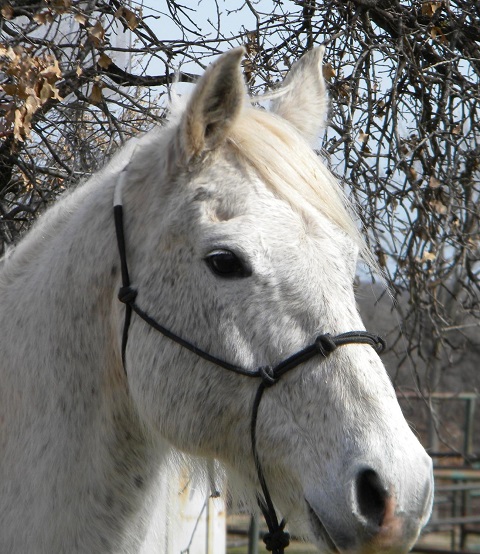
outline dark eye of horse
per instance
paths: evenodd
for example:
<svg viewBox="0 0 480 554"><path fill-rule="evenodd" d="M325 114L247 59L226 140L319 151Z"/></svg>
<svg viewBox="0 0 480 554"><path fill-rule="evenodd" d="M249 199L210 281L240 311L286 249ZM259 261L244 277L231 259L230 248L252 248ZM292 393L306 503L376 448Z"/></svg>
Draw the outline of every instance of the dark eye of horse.
<svg viewBox="0 0 480 554"><path fill-rule="evenodd" d="M234 253L228 250L216 250L207 255L205 260L212 272L217 275L224 278L243 278L251 275L251 270L245 266L241 259Z"/></svg>

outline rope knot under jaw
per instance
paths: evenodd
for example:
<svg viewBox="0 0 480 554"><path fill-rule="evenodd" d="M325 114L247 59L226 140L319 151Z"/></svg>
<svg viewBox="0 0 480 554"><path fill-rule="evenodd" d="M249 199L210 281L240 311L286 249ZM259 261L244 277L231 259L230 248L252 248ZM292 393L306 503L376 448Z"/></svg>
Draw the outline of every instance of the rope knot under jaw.
<svg viewBox="0 0 480 554"><path fill-rule="evenodd" d="M326 359L332 351L333 352L337 347L337 345L333 338L330 334L323 334L325 335L320 335L316 338L314 343L318 353L322 355Z"/></svg>
<svg viewBox="0 0 480 554"><path fill-rule="evenodd" d="M130 286L124 286L119 289L118 295L118 299L123 303L126 304L130 304L135 301L136 298L138 293L135 289Z"/></svg>
<svg viewBox="0 0 480 554"><path fill-rule="evenodd" d="M263 540L266 546L267 551L276 553L277 552L283 552L283 550L289 546L290 542L290 534L284 530L285 523L282 521L281 525L276 530L272 532L268 532L264 534Z"/></svg>
<svg viewBox="0 0 480 554"><path fill-rule="evenodd" d="M279 379L279 377L275 375L274 369L270 366L262 366L258 368L258 373L264 383L265 387L270 387L277 383Z"/></svg>

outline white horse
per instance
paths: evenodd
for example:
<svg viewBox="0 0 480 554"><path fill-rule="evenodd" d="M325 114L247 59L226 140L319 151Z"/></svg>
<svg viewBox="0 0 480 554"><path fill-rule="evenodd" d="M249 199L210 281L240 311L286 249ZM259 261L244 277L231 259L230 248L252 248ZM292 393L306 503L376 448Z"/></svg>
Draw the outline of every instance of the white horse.
<svg viewBox="0 0 480 554"><path fill-rule="evenodd" d="M292 531L315 542L323 552L398 553L409 551L429 516L432 500L432 463L404 420L383 365L370 340L360 345L354 338L330 354L309 356L270 387L271 371L257 371L255 379L221 367L156 331L134 311L131 318L122 364L122 337L127 307L116 298L122 279L112 208L115 188L117 203L123 203L126 255L136 306L161 325L213 357L248 371L273 366L314 342L315 336L363 329L352 287L358 253L370 259L338 186L309 145L325 116L327 100L321 69L322 49L314 50L294 66L270 113L247 104L240 66L243 49L236 49L220 57L199 81L185 109L164 128L153 131L124 149L104 170L52 207L0 265L0 553L9 554L137 553L141 549L157 494L156 484L172 446L186 453L220 461L242 485L250 498L269 496ZM253 425L254 398L259 402Z"/></svg>

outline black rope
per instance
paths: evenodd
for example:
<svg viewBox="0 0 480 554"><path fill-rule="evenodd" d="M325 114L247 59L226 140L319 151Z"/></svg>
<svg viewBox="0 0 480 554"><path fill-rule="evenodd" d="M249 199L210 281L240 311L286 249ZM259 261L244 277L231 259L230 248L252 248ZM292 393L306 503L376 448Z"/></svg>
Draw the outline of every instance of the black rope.
<svg viewBox="0 0 480 554"><path fill-rule="evenodd" d="M263 535L263 539L267 550L275 554L283 554L284 550L289 544L290 537L289 533L284 530L286 522L283 520L279 522L277 516L269 491L256 446L256 431L259 406L264 392L270 386L266 381L262 381L259 386L256 393L252 410L251 427L251 440L253 456L258 478L261 486L263 497L257 496L257 501L266 522L269 532Z"/></svg>
<svg viewBox="0 0 480 554"><path fill-rule="evenodd" d="M130 281L126 256L126 251L123 220L123 205L114 205L114 216L117 242L120 258L122 281L123 285L119 292L118 298L126 304L125 315L122 337L122 342L121 351L123 368L126 376L126 363L125 356L128 339L128 333L130 325L132 313L132 304L137 294L130 288Z"/></svg>
<svg viewBox="0 0 480 554"><path fill-rule="evenodd" d="M285 519L279 522L268 487L257 450L256 432L259 406L265 390L276 384L284 374L318 355L327 358L337 347L349 344L367 344L380 353L386 346L385 341L377 335L364 331L352 331L333 336L329 334L319 335L312 344L297 352L274 366L263 366L253 370L248 370L211 355L159 324L136 304L137 290L131 286L127 262L123 218L123 206L117 203L114 207L115 226L121 267L122 285L118 294L118 299L125 304L125 316L122 337L122 360L125 373L128 377L126 369L126 350L132 313L133 311L150 326L166 337L204 359L227 370L244 376L260 378L260 383L254 398L250 428L253 457L263 497L258 496L258 502L269 531L263 536L267 550L275 554L283 554L285 548L289 545L290 535L284 529L286 524Z"/></svg>
<svg viewBox="0 0 480 554"><path fill-rule="evenodd" d="M284 519L279 523L257 450L256 432L259 406L265 390L277 383L282 375L317 355L327 358L338 346L356 343L367 344L373 347L377 352L381 352L386 346L385 342L381 337L365 331L354 331L333 336L329 334L319 335L313 343L279 363L273 369L269 366L259 368L258 373L262 380L257 390L252 409L251 428L251 442L254 461L263 496L258 498L258 503L265 519L269 532L265 534L263 539L267 550L275 554L283 554L285 549L289 544L290 534L284 531L285 523Z"/></svg>

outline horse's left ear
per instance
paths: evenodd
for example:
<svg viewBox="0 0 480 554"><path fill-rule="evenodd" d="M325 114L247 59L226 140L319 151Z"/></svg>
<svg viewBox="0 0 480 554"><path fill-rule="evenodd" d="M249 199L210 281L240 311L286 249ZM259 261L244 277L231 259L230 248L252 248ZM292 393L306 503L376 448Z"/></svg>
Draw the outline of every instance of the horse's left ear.
<svg viewBox="0 0 480 554"><path fill-rule="evenodd" d="M199 81L188 103L180 124L180 138L186 162L199 157L200 155L217 147L225 140L229 130L239 114L245 99L245 88L240 63L245 51L241 46L224 54L208 67L205 73Z"/></svg>
<svg viewBox="0 0 480 554"><path fill-rule="evenodd" d="M320 129L324 126L329 103L322 71L322 64L325 48L321 46L306 53L293 65L286 78L283 85L286 91L272 102L272 111L288 121L310 142L314 141Z"/></svg>

